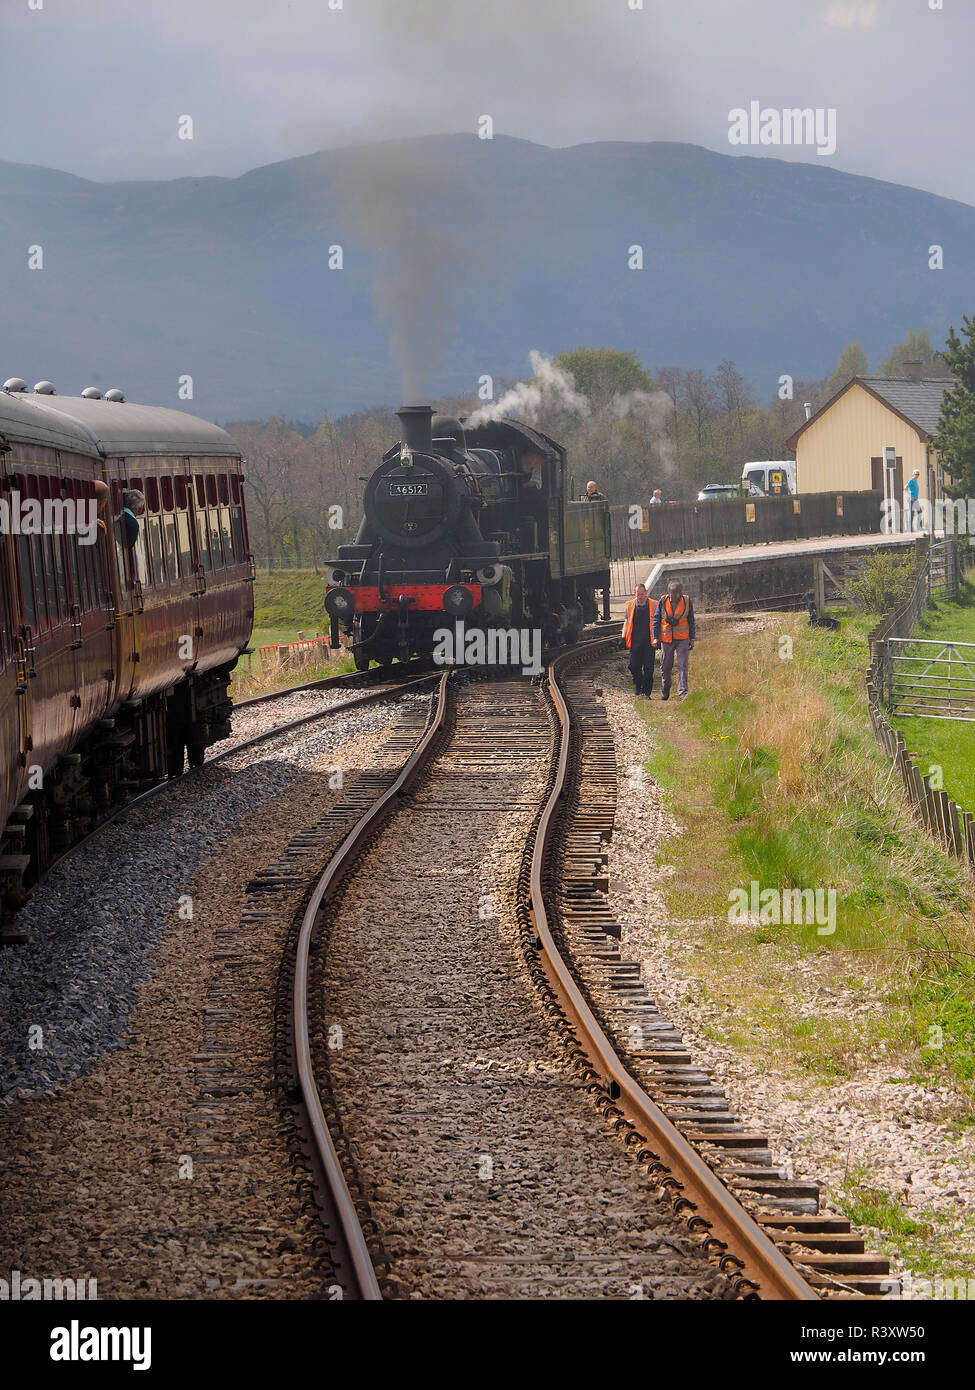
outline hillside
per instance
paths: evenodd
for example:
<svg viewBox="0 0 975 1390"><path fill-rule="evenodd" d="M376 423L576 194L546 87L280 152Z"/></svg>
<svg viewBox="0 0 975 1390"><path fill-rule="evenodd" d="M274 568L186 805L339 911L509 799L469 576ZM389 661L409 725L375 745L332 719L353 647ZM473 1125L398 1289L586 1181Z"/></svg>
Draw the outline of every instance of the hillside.
<svg viewBox="0 0 975 1390"><path fill-rule="evenodd" d="M99 185L59 172L0 161L0 274L5 346L0 376L49 377L64 391L119 384L131 398L178 404L220 421L277 413L310 420L401 396L402 358L411 357L414 390L446 395L472 390L481 372L511 378L524 375L530 347L553 353L582 344L633 348L647 364L710 368L731 356L762 400L773 395L780 372L808 378L828 373L846 342L859 338L874 359L914 328L927 327L935 344L975 301L975 208L918 191L809 164L713 153L690 145L609 143L552 149L514 138L449 135L312 155L253 170L242 177ZM390 324L377 307L377 291L398 324L399 362L390 348ZM936 241L945 247L945 270L927 269L927 247ZM645 247L646 269L628 270L627 249L636 242ZM184 373L194 377L194 400L177 401L177 382ZM44 270L27 269L28 246L44 248ZM344 269L328 270L328 247L343 246Z"/></svg>

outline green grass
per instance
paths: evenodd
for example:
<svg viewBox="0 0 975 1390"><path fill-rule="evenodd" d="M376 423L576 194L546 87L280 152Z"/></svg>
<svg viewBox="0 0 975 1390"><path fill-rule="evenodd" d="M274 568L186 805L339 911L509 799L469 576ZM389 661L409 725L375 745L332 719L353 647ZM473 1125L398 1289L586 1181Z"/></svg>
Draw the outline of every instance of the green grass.
<svg viewBox="0 0 975 1390"><path fill-rule="evenodd" d="M728 638L714 629L703 633L692 657L692 692L684 703L641 702L656 744L647 768L666 793L685 834L664 844L661 858L677 870L665 888L671 916L684 922L691 945L689 972L705 980L710 993L736 999L734 1026L739 1035L744 1012L756 1057L776 1056L798 1074L826 1082L855 1073L866 1057L900 1057L916 1074L933 1080L949 1076L968 1089L975 1078L975 969L967 884L958 865L927 838L912 817L869 726L864 700L865 636L876 619L847 614L838 633L819 631L792 617L782 617L762 634ZM762 889L819 890L828 916L828 891L835 892L835 922L745 921L729 915L729 894L754 882ZM796 1016L795 970L803 960L827 993L846 1000L842 1013L826 1007Z"/></svg>
<svg viewBox="0 0 975 1390"><path fill-rule="evenodd" d="M274 673L262 670L257 654L259 647L286 645L299 640L299 632L307 639L328 635L328 626L323 606L326 582L323 574L308 570L289 570L258 574L254 584L255 624L250 644L254 651L254 656L242 658L234 674L231 690L233 698L240 699L271 692L289 685L340 674L353 669L352 658L342 651L300 667L288 666Z"/></svg>
<svg viewBox="0 0 975 1390"><path fill-rule="evenodd" d="M325 575L309 570L289 570L257 575L254 587L255 611L255 646L281 642L296 641L299 629L308 638L327 634L328 626L323 606L326 584Z"/></svg>
<svg viewBox="0 0 975 1390"><path fill-rule="evenodd" d="M773 618L765 631L737 636L703 624L691 660L691 693L685 702L636 701L655 745L646 764L683 832L660 843L657 862L674 870L660 879L667 912L653 931L670 938L699 1031L749 1058L758 1070L789 1078L789 1088L799 1099L880 1067L891 1072L886 1113L898 1110L897 1082L953 1089L962 1104L931 1098L929 1119L939 1115L955 1140L975 1121L975 955L970 885L959 865L923 834L870 728L865 697L866 636L877 617L849 613L838 632L818 631L791 614ZM972 1263L975 1223L961 1224L954 1212L912 1209L909 1192L885 1191L869 1173L855 1171L834 1195L853 1222L880 1232L873 1244L901 1258L916 1275L955 1274ZM730 919L729 892L748 888L753 879L763 888L836 890L835 932L819 935L816 925Z"/></svg>

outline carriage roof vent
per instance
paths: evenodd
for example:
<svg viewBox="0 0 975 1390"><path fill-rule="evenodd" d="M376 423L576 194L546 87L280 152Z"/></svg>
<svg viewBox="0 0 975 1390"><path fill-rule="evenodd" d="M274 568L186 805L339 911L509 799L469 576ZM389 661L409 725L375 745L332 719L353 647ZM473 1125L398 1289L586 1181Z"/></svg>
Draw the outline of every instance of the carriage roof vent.
<svg viewBox="0 0 975 1390"><path fill-rule="evenodd" d="M56 390L53 384L49 381L44 380L36 383L33 389L35 394L48 395L52 395L56 394Z"/></svg>
<svg viewBox="0 0 975 1390"><path fill-rule="evenodd" d="M26 383L23 379L13 377L5 381L2 389L7 392L27 392L27 387Z"/></svg>
<svg viewBox="0 0 975 1390"><path fill-rule="evenodd" d="M82 391L81 395L83 399L98 400L102 398L102 394L99 388L95 387L87 387Z"/></svg>
<svg viewBox="0 0 975 1390"><path fill-rule="evenodd" d="M113 388L105 392L104 398L106 401L119 402L124 402L125 397L122 391L117 388Z"/></svg>

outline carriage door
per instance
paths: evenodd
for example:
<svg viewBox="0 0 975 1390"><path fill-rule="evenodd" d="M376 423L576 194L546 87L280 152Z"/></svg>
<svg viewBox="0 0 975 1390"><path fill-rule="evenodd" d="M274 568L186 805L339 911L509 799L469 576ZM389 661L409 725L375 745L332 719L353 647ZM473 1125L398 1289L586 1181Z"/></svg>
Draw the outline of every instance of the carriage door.
<svg viewBox="0 0 975 1390"><path fill-rule="evenodd" d="M70 673L70 692L68 696L73 743L82 725L82 693L84 681L83 660L83 603L78 561L78 539L75 529L77 499L74 479L68 475L63 458L58 451L57 458L59 493L63 507L60 522L55 521L52 539L57 587L66 600L65 621L66 645L71 665L65 667L65 674Z"/></svg>
<svg viewBox="0 0 975 1390"><path fill-rule="evenodd" d="M209 556L209 537L202 478L194 475L191 457L184 457L178 494L185 497L185 509L180 512L180 543L186 598L191 607L193 622L193 651L198 660L204 639L203 624L208 567L205 561Z"/></svg>
<svg viewBox="0 0 975 1390"><path fill-rule="evenodd" d="M107 471L110 490L110 553L114 563L117 586L118 608L116 612L116 650L118 694L122 699L128 698L134 687L139 656L139 616L144 607L143 582L145 575L145 551L144 518L140 519L139 538L132 549L124 545L123 506L123 492L130 484L141 489L143 477L129 478L129 463L124 459L111 460Z"/></svg>

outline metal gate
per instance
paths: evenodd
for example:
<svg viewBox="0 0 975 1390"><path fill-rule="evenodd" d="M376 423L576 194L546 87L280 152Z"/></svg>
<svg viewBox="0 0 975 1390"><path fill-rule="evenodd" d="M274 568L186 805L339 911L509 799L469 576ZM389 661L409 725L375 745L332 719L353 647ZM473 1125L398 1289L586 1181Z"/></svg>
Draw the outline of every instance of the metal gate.
<svg viewBox="0 0 975 1390"><path fill-rule="evenodd" d="M911 638L889 638L889 685L888 700L891 712L901 716L916 716L953 720L975 721L975 644L938 640Z"/></svg>

